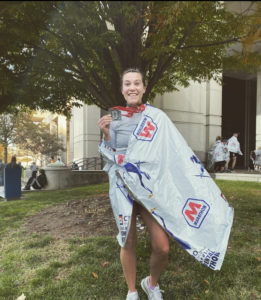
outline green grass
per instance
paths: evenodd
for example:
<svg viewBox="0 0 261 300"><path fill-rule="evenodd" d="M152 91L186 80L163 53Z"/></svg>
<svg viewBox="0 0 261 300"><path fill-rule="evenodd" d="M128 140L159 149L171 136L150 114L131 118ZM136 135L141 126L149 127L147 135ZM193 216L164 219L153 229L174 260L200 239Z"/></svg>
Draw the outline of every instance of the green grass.
<svg viewBox="0 0 261 300"><path fill-rule="evenodd" d="M125 299L127 290L119 258L119 247L115 237L100 237L69 239L58 239L42 234L26 235L21 226L25 221L25 217L36 213L46 207L51 206L74 199L83 199L89 195L99 194L108 192L108 184L99 185L58 191L30 193L24 194L22 201L0 202L0 300L13 300L23 293L26 295L26 300L94 300L120 300ZM261 213L261 183L218 181L217 183L235 210L235 216L230 238L229 247L221 271L213 271L200 264L189 255L175 242L171 241L171 248L168 265L160 280L161 288L165 291L164 300L185 299L196 300L200 299L235 300L261 299L261 249L260 245ZM149 273L148 267L150 252L149 235L145 232L138 235L137 255L138 259L137 272L137 283ZM142 300L146 298L138 284L137 286ZM110 262L106 267L101 265L106 261Z"/></svg>

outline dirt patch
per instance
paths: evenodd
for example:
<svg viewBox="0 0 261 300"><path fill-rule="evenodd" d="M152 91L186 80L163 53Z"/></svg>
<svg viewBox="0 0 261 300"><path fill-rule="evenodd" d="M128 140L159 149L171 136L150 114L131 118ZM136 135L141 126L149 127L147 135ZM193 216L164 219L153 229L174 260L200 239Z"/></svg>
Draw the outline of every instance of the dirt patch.
<svg viewBox="0 0 261 300"><path fill-rule="evenodd" d="M44 233L57 238L67 238L84 237L95 236L116 235L118 232L111 207L109 198L107 194L106 195L102 194L102 195L91 196L85 199L80 199L68 201L67 203L62 204L52 207L46 209L33 216L29 217L25 225L25 229L28 234L37 233Z"/></svg>

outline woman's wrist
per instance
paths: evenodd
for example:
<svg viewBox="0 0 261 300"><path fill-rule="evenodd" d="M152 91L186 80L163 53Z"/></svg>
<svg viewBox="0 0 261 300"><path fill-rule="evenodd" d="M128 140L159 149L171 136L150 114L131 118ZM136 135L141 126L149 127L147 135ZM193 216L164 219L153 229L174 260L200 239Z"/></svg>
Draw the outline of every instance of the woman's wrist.
<svg viewBox="0 0 261 300"><path fill-rule="evenodd" d="M110 134L108 134L104 133L104 141L109 141L110 139Z"/></svg>

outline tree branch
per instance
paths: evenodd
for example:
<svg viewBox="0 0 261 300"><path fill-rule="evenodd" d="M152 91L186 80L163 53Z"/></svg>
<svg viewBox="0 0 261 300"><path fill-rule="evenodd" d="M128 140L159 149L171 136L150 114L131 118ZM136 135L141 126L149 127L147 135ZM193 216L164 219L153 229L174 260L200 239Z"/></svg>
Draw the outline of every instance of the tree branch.
<svg viewBox="0 0 261 300"><path fill-rule="evenodd" d="M232 38L234 39L229 39L224 41L216 42L205 44L199 44L191 45L180 47L180 49L184 49L197 48L207 47L216 46L224 44L226 44L234 42L238 42L241 40L238 38Z"/></svg>
<svg viewBox="0 0 261 300"><path fill-rule="evenodd" d="M164 58L164 56L161 56L159 59L158 64L154 73L148 85L146 92L146 96L148 96L151 91L153 87L157 82L162 75L165 70L166 70L177 53L177 50L180 50L182 45L190 34L193 29L197 24L198 23L194 21L190 23L188 28L187 29L184 33L182 37L179 41L173 53L163 62Z"/></svg>

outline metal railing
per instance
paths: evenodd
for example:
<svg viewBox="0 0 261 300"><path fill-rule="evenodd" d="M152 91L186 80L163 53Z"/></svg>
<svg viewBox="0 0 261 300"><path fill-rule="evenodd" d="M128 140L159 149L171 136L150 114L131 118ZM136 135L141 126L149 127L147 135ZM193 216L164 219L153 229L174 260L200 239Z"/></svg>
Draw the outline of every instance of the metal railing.
<svg viewBox="0 0 261 300"><path fill-rule="evenodd" d="M73 161L78 165L80 171L81 170L102 170L104 166L104 164L103 159L100 157L92 157L88 158L84 158ZM71 162L70 164L69 162L69 167L72 167L73 162Z"/></svg>

